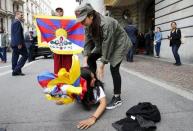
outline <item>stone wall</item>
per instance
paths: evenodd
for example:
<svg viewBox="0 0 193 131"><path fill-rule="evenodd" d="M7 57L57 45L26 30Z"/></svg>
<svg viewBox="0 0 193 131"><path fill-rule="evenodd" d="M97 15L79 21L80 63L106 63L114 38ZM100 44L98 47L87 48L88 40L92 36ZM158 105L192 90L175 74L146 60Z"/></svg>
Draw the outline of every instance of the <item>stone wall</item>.
<svg viewBox="0 0 193 131"><path fill-rule="evenodd" d="M184 37L185 44L182 45L179 50L179 53L183 62L193 63L193 17L193 0L155 0L155 24L156 28L157 26L161 27L163 36L162 44L161 49L161 57L168 58L172 60L174 59L172 54L171 49L169 46L169 40L166 39L167 37L170 33L170 25L171 21L175 21L177 24L178 28L180 28L183 36Z"/></svg>
<svg viewBox="0 0 193 131"><path fill-rule="evenodd" d="M106 12L104 4L104 0L82 0L81 4L82 2L82 4L86 3L90 3L93 7L95 10L104 15L105 15L105 10Z"/></svg>
<svg viewBox="0 0 193 131"><path fill-rule="evenodd" d="M139 31L140 32L144 32L142 33L149 32L147 31L151 28L150 23L147 22L147 19L150 19L154 18L154 7L153 8L152 12L148 12L150 7L149 7L152 3L153 1L153 7L154 5L154 1L152 0L137 0L139 1L135 4L124 6L110 7L106 9L109 10L111 16L118 20L123 27L124 27L128 24L126 20L123 19L122 15L125 10L128 10L129 12L129 18L132 19L133 23L134 24L136 25ZM151 17L147 14L153 14ZM147 17L149 18L146 18Z"/></svg>
<svg viewBox="0 0 193 131"><path fill-rule="evenodd" d="M129 14L128 19L132 19L134 25L135 24L137 27L139 23L138 22L138 17L137 8L138 10L137 5L132 5L134 6L129 6L115 7L111 9L110 10L110 16L114 18L124 27L127 25L128 25L128 20L123 19L123 15L124 11L125 11L127 10Z"/></svg>

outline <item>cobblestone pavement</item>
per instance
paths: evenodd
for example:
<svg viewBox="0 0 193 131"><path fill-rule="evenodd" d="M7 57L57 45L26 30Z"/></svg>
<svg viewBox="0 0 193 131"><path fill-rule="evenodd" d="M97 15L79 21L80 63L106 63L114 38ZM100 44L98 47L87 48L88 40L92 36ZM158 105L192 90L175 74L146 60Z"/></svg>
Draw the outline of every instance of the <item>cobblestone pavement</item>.
<svg viewBox="0 0 193 131"><path fill-rule="evenodd" d="M122 66L129 69L130 70L138 72L143 74L154 78L159 80L164 81L168 84L182 88L184 88L192 92L193 92L193 65L184 64L181 66L174 66L173 63L165 61L162 60L164 59L160 59L146 56L142 56L138 55L140 56L135 56L134 61L133 63L129 63L125 61L123 62Z"/></svg>

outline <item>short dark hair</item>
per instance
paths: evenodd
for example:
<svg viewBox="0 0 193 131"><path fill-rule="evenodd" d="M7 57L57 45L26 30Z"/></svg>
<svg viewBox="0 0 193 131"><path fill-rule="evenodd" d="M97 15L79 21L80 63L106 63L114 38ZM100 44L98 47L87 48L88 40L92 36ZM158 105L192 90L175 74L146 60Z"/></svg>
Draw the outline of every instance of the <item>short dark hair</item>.
<svg viewBox="0 0 193 131"><path fill-rule="evenodd" d="M177 24L174 20L173 22L172 20L171 25L173 24L177 25Z"/></svg>
<svg viewBox="0 0 193 131"><path fill-rule="evenodd" d="M17 10L19 11L15 11L15 15L19 14L17 13L22 13L24 12Z"/></svg>
<svg viewBox="0 0 193 131"><path fill-rule="evenodd" d="M160 30L161 32L161 28L160 27L156 27Z"/></svg>
<svg viewBox="0 0 193 131"><path fill-rule="evenodd" d="M59 7L58 6L55 10L56 12L60 11L63 12L63 8Z"/></svg>

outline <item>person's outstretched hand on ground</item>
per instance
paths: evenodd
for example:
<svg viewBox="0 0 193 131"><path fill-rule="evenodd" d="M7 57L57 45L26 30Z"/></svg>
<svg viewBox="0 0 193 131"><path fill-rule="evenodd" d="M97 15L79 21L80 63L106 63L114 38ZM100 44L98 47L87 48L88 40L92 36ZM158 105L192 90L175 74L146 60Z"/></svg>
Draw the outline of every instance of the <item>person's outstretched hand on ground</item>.
<svg viewBox="0 0 193 131"><path fill-rule="evenodd" d="M95 117L90 117L90 118L80 121L77 126L78 129L87 129L93 125L94 123L95 125L96 119Z"/></svg>

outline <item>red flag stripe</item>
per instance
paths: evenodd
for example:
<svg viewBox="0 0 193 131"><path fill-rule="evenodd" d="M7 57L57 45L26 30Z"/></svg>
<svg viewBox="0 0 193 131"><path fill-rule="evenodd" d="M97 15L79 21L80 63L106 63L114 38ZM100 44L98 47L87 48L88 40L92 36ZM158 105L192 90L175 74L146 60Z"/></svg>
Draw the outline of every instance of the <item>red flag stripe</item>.
<svg viewBox="0 0 193 131"><path fill-rule="evenodd" d="M83 41L84 39L84 35L69 35L68 38L76 40Z"/></svg>
<svg viewBox="0 0 193 131"><path fill-rule="evenodd" d="M54 37L46 38L43 37L43 35L41 35L41 42L45 42L43 41L49 42L54 39Z"/></svg>
<svg viewBox="0 0 193 131"><path fill-rule="evenodd" d="M42 32L43 34L47 33L45 34L54 34L54 32L45 28L46 27L38 26L41 33Z"/></svg>
<svg viewBox="0 0 193 131"><path fill-rule="evenodd" d="M63 29L65 29L69 23L71 21L69 20L61 20L60 22Z"/></svg>
<svg viewBox="0 0 193 131"><path fill-rule="evenodd" d="M80 27L82 27L80 23L75 24L72 28L71 28L67 31L70 32L79 28Z"/></svg>
<svg viewBox="0 0 193 131"><path fill-rule="evenodd" d="M41 19L41 20L52 28L54 29L52 30L56 30L57 29L53 23L51 23L53 22L49 20L51 19Z"/></svg>

